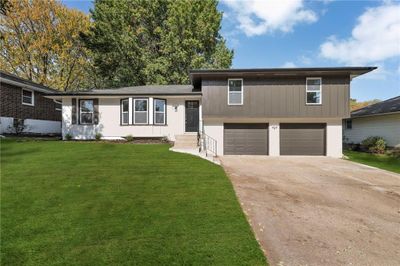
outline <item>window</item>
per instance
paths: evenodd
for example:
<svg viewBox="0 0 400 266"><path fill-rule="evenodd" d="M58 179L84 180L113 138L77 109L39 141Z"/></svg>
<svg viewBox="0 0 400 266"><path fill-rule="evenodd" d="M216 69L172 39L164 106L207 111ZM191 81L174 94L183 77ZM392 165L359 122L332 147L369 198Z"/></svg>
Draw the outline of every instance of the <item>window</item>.
<svg viewBox="0 0 400 266"><path fill-rule="evenodd" d="M348 129L352 129L352 120L350 119L345 120L346 124L345 122L345 128Z"/></svg>
<svg viewBox="0 0 400 266"><path fill-rule="evenodd" d="M228 105L242 105L243 103L243 80L241 79L228 79Z"/></svg>
<svg viewBox="0 0 400 266"><path fill-rule="evenodd" d="M34 106L34 92L29 90L22 89L22 104L27 105Z"/></svg>
<svg viewBox="0 0 400 266"><path fill-rule="evenodd" d="M55 109L57 111L61 111L62 109L62 102L57 100L54 100L56 106Z"/></svg>
<svg viewBox="0 0 400 266"><path fill-rule="evenodd" d="M124 99L122 100L121 101L121 124L123 124L124 125L129 124L129 99Z"/></svg>
<svg viewBox="0 0 400 266"><path fill-rule="evenodd" d="M134 99L134 124L148 124L148 99Z"/></svg>
<svg viewBox="0 0 400 266"><path fill-rule="evenodd" d="M166 101L162 99L154 99L154 124L159 125L165 125L166 121L165 116Z"/></svg>
<svg viewBox="0 0 400 266"><path fill-rule="evenodd" d="M93 124L94 118L94 109L93 100L80 100L79 103L80 107L79 111L80 110L79 114L80 116L80 124Z"/></svg>
<svg viewBox="0 0 400 266"><path fill-rule="evenodd" d="M322 79L320 78L307 78L306 81L306 103L311 105L314 104L321 104L321 93Z"/></svg>

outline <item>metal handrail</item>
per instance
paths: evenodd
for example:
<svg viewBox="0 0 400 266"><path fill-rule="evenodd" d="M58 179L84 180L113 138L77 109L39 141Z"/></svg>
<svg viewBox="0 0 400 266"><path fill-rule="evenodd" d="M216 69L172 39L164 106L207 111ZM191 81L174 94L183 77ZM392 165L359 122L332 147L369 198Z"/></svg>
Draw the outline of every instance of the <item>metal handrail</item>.
<svg viewBox="0 0 400 266"><path fill-rule="evenodd" d="M200 144L200 148L205 151L206 155L207 156L208 156L208 152L210 152L214 155L212 156L217 156L217 140L216 140L203 132L200 133L200 138L201 142Z"/></svg>

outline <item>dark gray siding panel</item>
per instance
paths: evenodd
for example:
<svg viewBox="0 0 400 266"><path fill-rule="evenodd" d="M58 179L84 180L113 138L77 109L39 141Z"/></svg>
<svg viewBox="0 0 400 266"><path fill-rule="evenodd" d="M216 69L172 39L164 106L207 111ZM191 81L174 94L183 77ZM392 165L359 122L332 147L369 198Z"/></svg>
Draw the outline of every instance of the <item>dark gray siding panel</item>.
<svg viewBox="0 0 400 266"><path fill-rule="evenodd" d="M268 124L252 124L224 124L224 155L268 155Z"/></svg>
<svg viewBox="0 0 400 266"><path fill-rule="evenodd" d="M244 101L242 106L229 106L227 103L227 79L202 80L203 104L203 116L208 117L302 117L349 117L349 87L350 81L349 77L339 76L322 77L322 105L306 105L306 77L280 78L243 78L244 92Z"/></svg>
<svg viewBox="0 0 400 266"><path fill-rule="evenodd" d="M280 124L280 155L326 155L326 135L325 131L326 127L326 124L321 124L311 123L313 124L298 123L296 124L293 123L289 124Z"/></svg>

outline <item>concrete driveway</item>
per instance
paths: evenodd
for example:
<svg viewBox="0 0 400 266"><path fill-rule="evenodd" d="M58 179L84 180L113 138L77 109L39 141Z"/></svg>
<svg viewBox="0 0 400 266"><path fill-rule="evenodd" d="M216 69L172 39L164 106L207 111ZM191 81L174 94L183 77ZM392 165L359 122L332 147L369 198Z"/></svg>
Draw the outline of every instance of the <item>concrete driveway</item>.
<svg viewBox="0 0 400 266"><path fill-rule="evenodd" d="M324 157L277 157L255 156L223 156L221 161L233 184L237 195L257 237L271 265L400 265L400 175L364 166L343 160Z"/></svg>

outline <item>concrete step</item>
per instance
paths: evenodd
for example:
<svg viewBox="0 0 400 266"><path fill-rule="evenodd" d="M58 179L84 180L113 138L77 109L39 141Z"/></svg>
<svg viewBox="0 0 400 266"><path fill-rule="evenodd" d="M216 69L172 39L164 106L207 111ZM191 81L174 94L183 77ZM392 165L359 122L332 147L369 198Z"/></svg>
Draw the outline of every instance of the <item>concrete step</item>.
<svg viewBox="0 0 400 266"><path fill-rule="evenodd" d="M195 134L186 134L184 135L176 135L175 138L174 148L179 149L196 149L198 148L197 143L198 145L197 135Z"/></svg>
<svg viewBox="0 0 400 266"><path fill-rule="evenodd" d="M173 148L176 149L191 149L198 150L198 146L196 145L191 145L187 144L189 145L181 144L174 144Z"/></svg>
<svg viewBox="0 0 400 266"><path fill-rule="evenodd" d="M175 137L176 141L196 141L197 143L197 135L193 135L189 134L191 135L176 135Z"/></svg>

